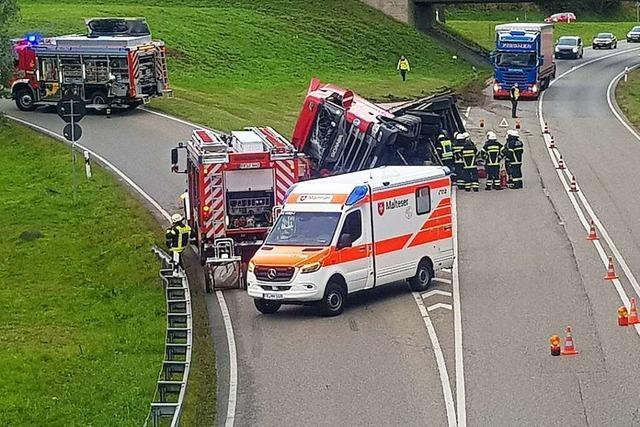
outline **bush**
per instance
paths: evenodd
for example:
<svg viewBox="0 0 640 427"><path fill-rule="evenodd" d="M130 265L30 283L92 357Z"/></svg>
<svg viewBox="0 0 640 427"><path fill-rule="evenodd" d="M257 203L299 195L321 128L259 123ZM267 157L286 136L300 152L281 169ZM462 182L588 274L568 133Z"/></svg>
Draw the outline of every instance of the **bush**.
<svg viewBox="0 0 640 427"><path fill-rule="evenodd" d="M537 0L536 3L538 5L544 10L550 13L556 13L564 11L579 12L589 12L601 14L612 14L618 11L622 4L622 0Z"/></svg>

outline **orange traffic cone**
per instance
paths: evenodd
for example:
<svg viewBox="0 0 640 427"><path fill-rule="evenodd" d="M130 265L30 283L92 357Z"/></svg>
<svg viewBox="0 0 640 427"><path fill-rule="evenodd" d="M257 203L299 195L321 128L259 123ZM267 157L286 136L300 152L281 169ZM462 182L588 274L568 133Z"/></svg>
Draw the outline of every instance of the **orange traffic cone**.
<svg viewBox="0 0 640 427"><path fill-rule="evenodd" d="M578 192L577 182L576 181L575 176L572 176L572 179L570 185L570 192Z"/></svg>
<svg viewBox="0 0 640 427"><path fill-rule="evenodd" d="M630 311L628 317L628 324L631 325L635 324L640 323L640 318L639 320L638 314L637 305L635 297L632 297L630 301Z"/></svg>
<svg viewBox="0 0 640 427"><path fill-rule="evenodd" d="M595 225L593 220L591 220L590 227L590 231L588 235L587 240L593 241L595 240L599 240L599 239L596 233Z"/></svg>
<svg viewBox="0 0 640 427"><path fill-rule="evenodd" d="M620 306L618 309L618 325L621 326L627 326L629 323L629 318L627 308L624 306ZM637 312L636 315L637 317Z"/></svg>
<svg viewBox="0 0 640 427"><path fill-rule="evenodd" d="M549 128L547 123L545 122L544 128L544 132L542 133L547 134L549 133Z"/></svg>
<svg viewBox="0 0 640 427"><path fill-rule="evenodd" d="M549 147L550 149L554 149L556 148L555 144L555 140L553 136L549 137L551 138L550 140Z"/></svg>
<svg viewBox="0 0 640 427"><path fill-rule="evenodd" d="M604 278L606 280L613 280L618 279L618 277L615 271L614 265L612 257L609 257L609 263L608 267L607 274Z"/></svg>
<svg viewBox="0 0 640 427"><path fill-rule="evenodd" d="M485 125L485 123L484 119L480 119L480 123L479 124L482 129Z"/></svg>
<svg viewBox="0 0 640 427"><path fill-rule="evenodd" d="M561 354L560 338L556 335L554 335L550 337L550 354L553 356L560 356Z"/></svg>
<svg viewBox="0 0 640 427"><path fill-rule="evenodd" d="M576 355L579 353L576 349L574 341L572 335L572 330L570 326L566 326L566 335L565 339L564 346L561 351L562 356L563 355Z"/></svg>
<svg viewBox="0 0 640 427"><path fill-rule="evenodd" d="M519 119L516 119L515 123L515 127L516 129L520 129L521 127L521 123Z"/></svg>
<svg viewBox="0 0 640 427"><path fill-rule="evenodd" d="M564 170L565 169L565 165L562 156L561 155L558 161L558 165L556 169L560 170Z"/></svg>

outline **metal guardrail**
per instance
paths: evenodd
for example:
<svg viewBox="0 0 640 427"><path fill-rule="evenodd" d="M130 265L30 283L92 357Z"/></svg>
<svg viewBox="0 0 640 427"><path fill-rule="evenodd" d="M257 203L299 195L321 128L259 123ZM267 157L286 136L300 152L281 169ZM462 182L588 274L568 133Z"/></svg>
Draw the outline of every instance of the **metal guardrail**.
<svg viewBox="0 0 640 427"><path fill-rule="evenodd" d="M179 424L185 397L192 353L192 340L193 334L191 300L188 280L186 274L181 267L175 272L172 267L172 259L166 252L154 245L152 251L162 263L163 267L160 272L164 287L167 307L167 326L164 358L150 410L144 425L156 427L167 425L175 427Z"/></svg>

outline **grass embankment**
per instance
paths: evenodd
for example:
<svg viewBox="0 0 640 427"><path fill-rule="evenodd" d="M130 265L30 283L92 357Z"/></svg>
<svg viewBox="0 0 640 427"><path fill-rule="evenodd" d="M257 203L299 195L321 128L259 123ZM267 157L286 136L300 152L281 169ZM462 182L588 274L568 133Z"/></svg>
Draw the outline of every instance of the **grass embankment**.
<svg viewBox="0 0 640 427"><path fill-rule="evenodd" d="M636 129L640 129L640 70L635 70L629 74L628 82L621 80L615 91L616 101L618 105L629 121L633 124Z"/></svg>
<svg viewBox="0 0 640 427"><path fill-rule="evenodd" d="M527 7L523 6L517 9L507 10L480 8L469 9L463 8L455 8L447 11L447 27L466 38L474 41L488 50L493 50L495 46L495 25L512 22L542 22L548 14L544 13L532 6ZM633 11L626 6L612 14L603 16L592 14L577 14L578 21L570 24L562 23L555 25L554 39L567 35L576 35L582 38L585 46L590 46L592 38L599 32L613 32L619 40L625 40L627 32L633 27L640 24L635 22L635 8Z"/></svg>
<svg viewBox="0 0 640 427"><path fill-rule="evenodd" d="M84 31L84 18L95 16L145 16L155 37L167 42L170 58L170 78L176 97L172 100L162 100L151 104L155 108L219 128L228 130L248 125L272 125L286 135L291 132L311 76L349 87L365 96L378 100L410 98L448 86L458 87L474 78L475 74L470 65L460 60L454 61L451 54L414 29L395 21L355 0L326 0L322 2L303 0L272 0L266 1L244 0L184 0L179 2L155 0L106 0L97 5L87 1L20 0L23 20L11 29L17 35L36 30L48 35ZM412 68L408 81L403 84L396 71L397 58L403 54L409 58Z"/></svg>
<svg viewBox="0 0 640 427"><path fill-rule="evenodd" d="M150 251L151 244L159 238L158 225L144 207L102 169L95 167L93 180L85 180L82 165L77 170L77 190L73 198L71 155L68 148L34 132L10 123L0 117L0 279L0 421L3 426L104 425L141 425L147 414L163 356L165 321L163 292L157 276L158 265Z"/></svg>

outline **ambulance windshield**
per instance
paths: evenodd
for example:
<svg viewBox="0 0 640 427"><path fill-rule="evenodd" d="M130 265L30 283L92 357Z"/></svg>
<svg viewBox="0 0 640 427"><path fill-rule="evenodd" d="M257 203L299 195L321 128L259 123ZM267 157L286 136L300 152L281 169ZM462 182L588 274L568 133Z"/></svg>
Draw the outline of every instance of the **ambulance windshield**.
<svg viewBox="0 0 640 427"><path fill-rule="evenodd" d="M326 246L330 245L340 217L340 212L292 212L288 211L281 214L272 229L266 241L266 245L297 246Z"/></svg>

